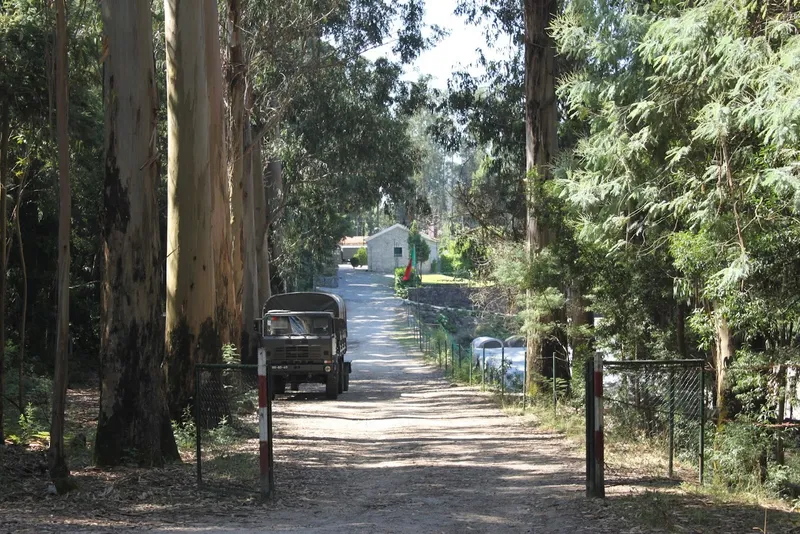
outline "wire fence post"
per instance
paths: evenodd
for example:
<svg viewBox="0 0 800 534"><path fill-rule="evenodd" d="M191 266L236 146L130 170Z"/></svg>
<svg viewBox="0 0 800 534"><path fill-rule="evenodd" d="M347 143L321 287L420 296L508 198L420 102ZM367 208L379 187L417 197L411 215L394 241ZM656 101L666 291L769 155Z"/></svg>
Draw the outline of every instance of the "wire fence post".
<svg viewBox="0 0 800 534"><path fill-rule="evenodd" d="M593 386L594 402L594 413L593 417L594 427L594 461L595 465L594 472L596 497L605 497L604 486L604 445L603 412L603 362L602 355L598 353L594 357L594 382Z"/></svg>
<svg viewBox="0 0 800 534"><path fill-rule="evenodd" d="M196 452L197 480L198 488L202 488L202 456L201 433L199 421L200 421L200 397L199 393L200 385L200 368L195 365L194 374L195 374L194 381L195 388L194 397L194 409Z"/></svg>
<svg viewBox="0 0 800 534"><path fill-rule="evenodd" d="M449 343L447 343L447 332L444 333L445 338L444 351L444 375L447 376L447 350Z"/></svg>
<svg viewBox="0 0 800 534"><path fill-rule="evenodd" d="M557 414L557 399L556 376L556 354L555 349L552 353L552 382L553 403L554 415Z"/></svg>
<svg viewBox="0 0 800 534"><path fill-rule="evenodd" d="M524 361L523 384L523 412L526 408L527 398L527 391L528 379L527 372L528 374L527 357L527 346L524 355Z"/></svg>
<svg viewBox="0 0 800 534"><path fill-rule="evenodd" d="M587 497L595 497L594 456L594 408L593 404L594 398L593 386L594 382L593 371L593 360L586 360L584 367L585 391L585 420L586 464L586 491Z"/></svg>
<svg viewBox="0 0 800 534"><path fill-rule="evenodd" d="M668 474L669 478L673 478L674 456L674 417L675 401L674 370L670 369L668 389L668 409L669 413L668 417L668 428L669 434L668 438L669 448L669 453Z"/></svg>
<svg viewBox="0 0 800 534"><path fill-rule="evenodd" d="M266 499L270 494L271 486L270 482L272 478L270 461L271 453L271 446L269 432L269 427L268 400L270 391L268 385L266 351L264 347L258 347L258 409L259 431L259 452L260 482L261 496Z"/></svg>
<svg viewBox="0 0 800 534"><path fill-rule="evenodd" d="M704 482L704 454L705 432L705 383L705 365L703 364L700 368L699 404L700 414L699 457L699 482L702 486Z"/></svg>
<svg viewBox="0 0 800 534"><path fill-rule="evenodd" d="M473 382L473 373L474 363L473 358L474 350L471 346L468 354L469 364L468 362L469 368L469 382L471 386Z"/></svg>
<svg viewBox="0 0 800 534"><path fill-rule="evenodd" d="M501 402L504 402L505 384L505 375L506 377L504 346L501 346L501 367L500 371L501 393Z"/></svg>
<svg viewBox="0 0 800 534"><path fill-rule="evenodd" d="M486 366L485 355L485 345L482 349L482 365L481 363L482 372L481 379L482 391L485 391Z"/></svg>

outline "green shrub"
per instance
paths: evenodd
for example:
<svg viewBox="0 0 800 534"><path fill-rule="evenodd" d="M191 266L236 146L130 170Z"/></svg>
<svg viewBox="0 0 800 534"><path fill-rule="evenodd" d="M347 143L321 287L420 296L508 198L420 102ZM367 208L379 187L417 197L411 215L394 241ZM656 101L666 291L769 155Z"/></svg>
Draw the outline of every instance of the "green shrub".
<svg viewBox="0 0 800 534"><path fill-rule="evenodd" d="M193 450L196 445L196 428L193 416L190 408L186 407L184 410L180 421L172 421L173 432L179 449L184 450Z"/></svg>
<svg viewBox="0 0 800 534"><path fill-rule="evenodd" d="M750 420L741 419L727 424L716 434L713 448L711 450L711 464L714 470L714 482L731 489L746 491L761 487L762 467L764 456L770 448L770 437L763 427Z"/></svg>
<svg viewBox="0 0 800 534"><path fill-rule="evenodd" d="M437 259L433 259L431 262L431 273L435 273L439 272L439 263Z"/></svg>
<svg viewBox="0 0 800 534"><path fill-rule="evenodd" d="M408 288L413 287L421 287L421 278L416 270L412 270L410 278L407 282L403 280L406 267L399 267L395 269L395 280L394 287L396 295L402 298L408 298Z"/></svg>
<svg viewBox="0 0 800 534"><path fill-rule="evenodd" d="M354 258L358 259L359 265L366 266L368 263L367 249L364 247L360 247L357 251L354 256Z"/></svg>
<svg viewBox="0 0 800 534"><path fill-rule="evenodd" d="M360 266L360 263L359 258L355 256L350 259L350 263L353 268L356 268Z"/></svg>
<svg viewBox="0 0 800 534"><path fill-rule="evenodd" d="M429 259L430 255L430 247L420 233L418 229L417 221L414 221L410 228L408 239L409 251L414 248L416 252L416 262L423 263Z"/></svg>
<svg viewBox="0 0 800 534"><path fill-rule="evenodd" d="M443 250L440 255L439 260L439 269L442 274L452 274L454 269L453 266L453 257L449 251Z"/></svg>

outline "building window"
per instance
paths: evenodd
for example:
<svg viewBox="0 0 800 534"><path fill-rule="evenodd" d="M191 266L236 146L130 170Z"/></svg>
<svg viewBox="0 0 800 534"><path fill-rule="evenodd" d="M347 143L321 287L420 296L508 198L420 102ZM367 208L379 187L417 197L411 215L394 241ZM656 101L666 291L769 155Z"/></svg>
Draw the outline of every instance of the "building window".
<svg viewBox="0 0 800 534"><path fill-rule="evenodd" d="M403 251L402 247L394 247L394 257L402 257Z"/></svg>

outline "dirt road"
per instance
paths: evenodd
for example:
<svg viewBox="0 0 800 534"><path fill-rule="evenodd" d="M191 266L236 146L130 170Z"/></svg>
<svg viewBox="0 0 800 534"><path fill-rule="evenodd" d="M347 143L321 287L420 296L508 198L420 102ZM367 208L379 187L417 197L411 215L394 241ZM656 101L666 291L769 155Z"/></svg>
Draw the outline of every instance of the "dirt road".
<svg viewBox="0 0 800 534"><path fill-rule="evenodd" d="M335 401L322 400L322 386L303 386L299 393L275 401L276 473L279 495L278 503L259 518L260 523L276 531L326 533L363 532L532 532L603 532L603 526L580 513L584 506L581 451L570 449L568 444L555 435L537 432L504 414L476 389L451 386L437 370L425 365L391 336L404 322L400 301L392 296L386 277L361 271L341 270L339 292L348 305L348 343L353 362L350 390Z"/></svg>
<svg viewBox="0 0 800 534"><path fill-rule="evenodd" d="M297 393L279 397L274 405L277 498L264 504L249 493L245 497L226 492L197 490L193 459L161 469L143 469L130 466L101 470L72 456L73 473L81 489L62 496L46 495L46 460L43 447L25 452L0 449L0 472L27 473L22 480L0 480L0 488L14 487L9 500L0 499L0 533L107 533L111 532L220 533L292 532L317 534L382 533L632 533L673 531L713 533L750 532L764 523L765 508L751 504L710 498L668 486L615 485L606 501L583 497L583 448L539 429L528 420L504 414L490 398L474 388L452 387L436 369L424 365L419 355L411 354L392 335L405 327L403 309L388 287L391 280L365 271L341 270L339 290L348 303L349 353L354 362L350 390L335 401L325 401L323 386L305 386ZM93 389L71 392L72 419L83 421L80 428L94 428L97 394ZM800 520L782 508L769 509L770 532L800 532Z"/></svg>
<svg viewBox="0 0 800 534"><path fill-rule="evenodd" d="M533 533L624 532L604 503L583 498L583 452L556 435L541 432L517 418L505 415L488 396L473 388L453 387L436 369L424 364L419 355L411 354L392 335L406 327L404 310L389 288L391 279L367 272L342 269L338 290L348 305L348 353L354 362L349 391L335 401L325 400L323 385L303 385L300 392L279 396L274 405L277 498L269 504L225 493L197 492L192 462L159 469L120 468L101 470L86 464L73 470L81 489L62 496L46 496L46 462L43 449L21 472L36 469L40 474L22 481L27 491L0 505L0 532L123 532L218 533L228 532L379 533ZM92 428L96 405L83 416L85 426ZM83 396L96 402L96 390ZM11 455L0 458L11 463Z"/></svg>

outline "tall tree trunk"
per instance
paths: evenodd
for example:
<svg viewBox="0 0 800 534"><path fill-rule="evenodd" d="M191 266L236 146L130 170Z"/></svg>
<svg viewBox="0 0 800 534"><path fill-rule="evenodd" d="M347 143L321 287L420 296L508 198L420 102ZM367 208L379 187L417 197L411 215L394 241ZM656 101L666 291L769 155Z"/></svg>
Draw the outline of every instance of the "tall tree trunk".
<svg viewBox="0 0 800 534"><path fill-rule="evenodd" d="M244 226L244 160L245 76L244 54L241 35L242 0L228 0L229 46L229 65L227 71L227 78L230 120L229 125L228 171L231 199L232 247L232 266L235 297L235 305L237 316L233 318L237 325L240 353L245 356L247 348L243 343L242 337L250 332L251 327L243 323L243 281L245 265Z"/></svg>
<svg viewBox="0 0 800 534"><path fill-rule="evenodd" d="M57 330L51 428L50 434L49 465L50 476L60 494L71 489L68 482L69 472L64 451L64 428L68 370L69 324L69 292L71 197L69 169L68 102L67 51L67 33L65 0L56 0L56 110L59 182L58 262L57 273Z"/></svg>
<svg viewBox="0 0 800 534"><path fill-rule="evenodd" d="M254 180L254 151L248 149L251 141L251 129L249 121L246 122L244 134L244 143L248 148L245 152L243 171L243 207L244 211L242 241L245 257L243 283L243 308L242 317L243 323L241 337L241 351L244 361L255 364L255 337L252 335L254 320L257 315L255 311L258 306L258 292L257 245L255 227L255 208L253 178Z"/></svg>
<svg viewBox="0 0 800 534"><path fill-rule="evenodd" d="M217 325L223 344L237 343L239 327L235 319L237 318L231 247L232 243L230 197L227 169L226 126L223 95L224 89L220 48L218 4L216 0L203 0L204 22L206 41L205 53L207 69L210 126L209 133L209 149L211 168L211 196L213 256L215 264L215 305Z"/></svg>
<svg viewBox="0 0 800 534"><path fill-rule="evenodd" d="M554 70L554 44L547 31L556 13L556 0L524 0L525 50L525 111L526 133L526 175L525 184L527 212L526 238L526 249L529 257L533 258L548 244L550 237L542 219L543 201L541 197L542 184L551 177L551 163L557 147L556 130L556 108ZM526 376L528 392L537 392L537 377L542 375L543 352L547 345L539 334L529 334L527 338L527 363ZM529 290L528 303L532 299Z"/></svg>
<svg viewBox="0 0 800 534"><path fill-rule="evenodd" d="M283 189L282 166L281 162L277 160L270 160L267 166L267 170L265 183L267 199L268 217L268 226L267 230L270 261L274 262L281 254L281 238L280 227L276 222L282 217L283 201ZM278 278L278 269L271 265L270 268L270 289L275 288L280 292L282 288L285 293L285 286L283 281Z"/></svg>
<svg viewBox="0 0 800 534"><path fill-rule="evenodd" d="M5 368L5 318L7 278L6 245L7 221L7 195L8 173L8 140L10 133L8 101L4 99L0 111L0 449L5 445L4 428ZM20 410L24 409L21 404Z"/></svg>
<svg viewBox="0 0 800 534"><path fill-rule="evenodd" d="M777 403L776 424L781 425L785 422L786 402L787 380L787 365L782 363L778 367L776 375L777 399ZM776 462L780 465L785 465L785 455L783 439L783 429L781 428L775 434L775 456Z"/></svg>
<svg viewBox="0 0 800 534"><path fill-rule="evenodd" d="M166 363L171 417L178 419L194 394L194 364L216 361L221 357L220 340L214 320L215 296L214 260L211 239L211 182L209 152L209 105L206 68L203 11L191 0L165 0L165 16L167 64L168 140L168 189Z"/></svg>
<svg viewBox="0 0 800 534"><path fill-rule="evenodd" d="M270 296L270 275L268 230L268 202L264 180L261 141L259 140L252 146L253 170L254 207L256 253L258 280L258 296L255 308L256 318L261 317L261 309Z"/></svg>
<svg viewBox="0 0 800 534"><path fill-rule="evenodd" d="M18 196L18 211L15 223L23 280L22 311L21 315L19 352L18 367L18 404L20 409L24 409L25 404L24 399L24 370L26 338L26 327L28 296L28 286L27 269L24 250L19 212L22 203L23 185L24 178L20 180Z"/></svg>
<svg viewBox="0 0 800 534"><path fill-rule="evenodd" d="M733 336L724 313L715 306L713 314L715 334L715 344L713 352L715 373L716 373L716 402L718 414L718 419L717 423L720 427L727 418L727 401L728 395L726 379L726 368L727 362L734 356Z"/></svg>
<svg viewBox="0 0 800 534"><path fill-rule="evenodd" d="M162 466L165 460L179 459L169 416L165 376L161 366L164 354L164 342L161 317L163 264L158 223L157 190L158 186L156 128L158 102L152 53L152 26L149 0L107 0L101 3L105 43L108 48L104 71L105 119L105 165L103 231L104 266L101 289L100 411L95 444L95 460L98 465L117 465L122 462L126 450L134 450L139 465Z"/></svg>

